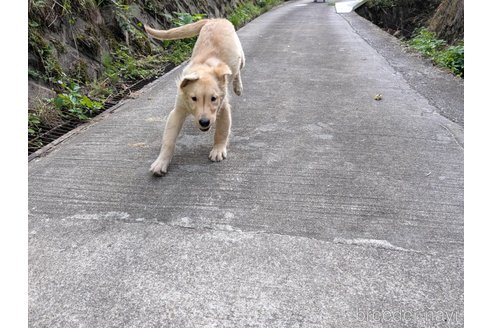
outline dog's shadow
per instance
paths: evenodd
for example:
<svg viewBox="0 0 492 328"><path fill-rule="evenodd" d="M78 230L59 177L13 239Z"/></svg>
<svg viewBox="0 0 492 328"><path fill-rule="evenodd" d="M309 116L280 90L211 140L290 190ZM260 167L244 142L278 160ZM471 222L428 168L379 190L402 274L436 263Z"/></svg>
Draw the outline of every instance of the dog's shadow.
<svg viewBox="0 0 492 328"><path fill-rule="evenodd" d="M213 147L215 128L213 128L209 131L205 132L199 131L192 121L186 120L180 133L177 138L173 157L169 166L167 175L171 174L179 176L183 174L190 174L213 175L218 174L222 171L222 167L226 164L227 159L219 162L214 162L209 159L209 155ZM158 154L158 147L155 154Z"/></svg>
<svg viewBox="0 0 492 328"><path fill-rule="evenodd" d="M192 171L204 171L210 166L217 163L210 160L208 157L213 146L214 136L214 128L207 132L199 131L191 122L186 122L181 132L176 141L176 146L173 159L170 165L170 170L183 170L187 172Z"/></svg>

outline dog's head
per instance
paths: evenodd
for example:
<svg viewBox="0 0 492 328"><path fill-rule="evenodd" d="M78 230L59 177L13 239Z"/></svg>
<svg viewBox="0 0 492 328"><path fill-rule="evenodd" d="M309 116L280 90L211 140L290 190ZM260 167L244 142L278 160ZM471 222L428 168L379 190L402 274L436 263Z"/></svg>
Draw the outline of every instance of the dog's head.
<svg viewBox="0 0 492 328"><path fill-rule="evenodd" d="M229 67L222 63L214 67L200 67L192 72L183 76L179 83L179 87L181 100L195 118L195 122L201 131L208 131L215 122L218 111L222 105L224 100L227 95L227 82L229 77L232 73Z"/></svg>

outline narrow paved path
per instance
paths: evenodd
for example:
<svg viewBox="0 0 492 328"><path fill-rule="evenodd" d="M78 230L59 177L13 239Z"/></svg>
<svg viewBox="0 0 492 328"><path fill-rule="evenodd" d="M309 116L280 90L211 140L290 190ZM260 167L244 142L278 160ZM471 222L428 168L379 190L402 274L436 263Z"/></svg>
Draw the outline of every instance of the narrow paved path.
<svg viewBox="0 0 492 328"><path fill-rule="evenodd" d="M232 96L233 131L227 160L214 164L207 159L214 134L201 132L188 120L179 138L175 155L167 176L154 179L147 170L159 151L164 120L174 104L178 69L156 81L140 94L57 146L51 153L29 162L29 322L32 327L463 327L463 128L439 114L439 110L408 81L370 38L383 38L383 32L375 30L361 37L356 28L371 25L354 14L344 16L336 14L330 5L308 1L291 1L253 21L238 32L248 59L243 74L244 96ZM377 94L383 94L379 102L372 98Z"/></svg>

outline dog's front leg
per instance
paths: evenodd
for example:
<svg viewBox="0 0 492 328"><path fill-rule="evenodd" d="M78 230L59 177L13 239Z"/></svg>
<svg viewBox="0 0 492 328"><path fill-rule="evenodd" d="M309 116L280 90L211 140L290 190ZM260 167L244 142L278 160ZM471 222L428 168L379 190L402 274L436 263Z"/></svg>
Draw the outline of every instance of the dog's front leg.
<svg viewBox="0 0 492 328"><path fill-rule="evenodd" d="M226 98L218 114L215 133L214 138L214 145L212 151L210 152L209 159L213 161L221 161L226 158L227 154L227 149L226 151L231 124L231 117L230 106Z"/></svg>
<svg viewBox="0 0 492 328"><path fill-rule="evenodd" d="M166 123L163 136L161 149L158 157L151 166L150 170L154 175L159 176L163 174L167 173L167 169L170 162L172 158L174 152L176 140L179 133L182 127L184 121L187 115L186 115L185 111L177 108L170 113Z"/></svg>

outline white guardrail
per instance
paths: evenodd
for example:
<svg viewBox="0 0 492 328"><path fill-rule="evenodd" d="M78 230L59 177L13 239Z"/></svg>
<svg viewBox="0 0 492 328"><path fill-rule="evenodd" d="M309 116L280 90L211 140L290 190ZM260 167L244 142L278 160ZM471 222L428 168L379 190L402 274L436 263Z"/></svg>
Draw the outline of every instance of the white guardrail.
<svg viewBox="0 0 492 328"><path fill-rule="evenodd" d="M335 4L335 9L337 13L347 13L351 12L369 0L350 0L348 1L336 1Z"/></svg>

